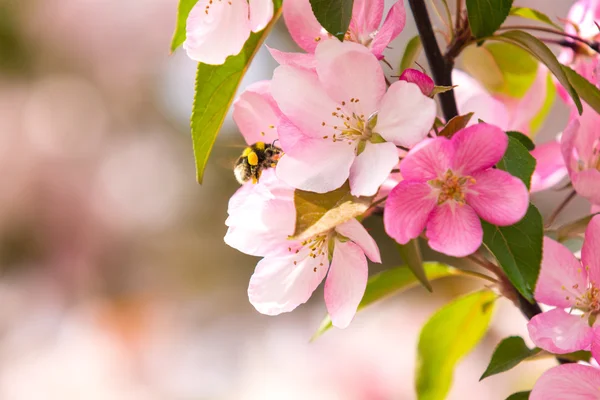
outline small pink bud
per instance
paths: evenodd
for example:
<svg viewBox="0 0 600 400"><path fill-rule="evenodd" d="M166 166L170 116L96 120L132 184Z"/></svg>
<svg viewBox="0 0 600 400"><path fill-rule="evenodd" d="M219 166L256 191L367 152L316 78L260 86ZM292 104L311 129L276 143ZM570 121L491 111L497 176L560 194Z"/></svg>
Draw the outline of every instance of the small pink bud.
<svg viewBox="0 0 600 400"><path fill-rule="evenodd" d="M399 78L401 80L409 82L414 83L418 86L424 95L431 97L435 86L434 81L427 75L417 70L409 68L403 71Z"/></svg>

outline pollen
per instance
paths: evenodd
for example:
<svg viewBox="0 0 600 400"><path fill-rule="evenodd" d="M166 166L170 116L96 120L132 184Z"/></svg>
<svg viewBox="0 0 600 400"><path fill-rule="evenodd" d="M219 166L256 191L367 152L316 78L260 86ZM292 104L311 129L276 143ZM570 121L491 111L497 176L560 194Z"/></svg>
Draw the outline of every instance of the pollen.
<svg viewBox="0 0 600 400"><path fill-rule="evenodd" d="M253 151L252 151L247 155L248 161L248 163L252 166L254 166L258 165L258 158L257 154Z"/></svg>
<svg viewBox="0 0 600 400"><path fill-rule="evenodd" d="M265 143L263 142L257 142L255 145L256 148L260 150L264 150L265 148Z"/></svg>
<svg viewBox="0 0 600 400"><path fill-rule="evenodd" d="M251 152L253 152L252 148L248 147L246 148L245 148L242 154L243 157L247 157Z"/></svg>

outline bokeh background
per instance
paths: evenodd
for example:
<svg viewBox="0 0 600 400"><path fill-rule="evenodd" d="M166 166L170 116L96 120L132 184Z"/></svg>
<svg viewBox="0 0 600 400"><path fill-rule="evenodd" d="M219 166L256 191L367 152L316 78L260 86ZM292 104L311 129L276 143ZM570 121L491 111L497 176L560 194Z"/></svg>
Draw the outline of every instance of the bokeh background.
<svg viewBox="0 0 600 400"><path fill-rule="evenodd" d="M178 0L0 0L0 303L0 400L107 400L302 399L365 400L414 399L413 381L419 328L444 301L474 287L474 282L452 279L435 283L434 295L417 288L361 312L347 330L332 330L314 343L308 343L325 312L320 288L309 303L292 313L273 318L258 314L247 301L246 286L257 261L224 245L227 200L238 187L231 170L243 142L230 117L224 125L201 187L196 182L188 123L192 100L195 65L181 50L170 56L168 51ZM537 361L477 383L498 340L511 334L526 335L524 318L507 302L501 299L489 335L457 368L451 399L502 399L516 391L528 389L551 361ZM372 267L371 273L400 264L392 242L383 235L379 216L365 223L382 247L384 265ZM269 78L277 64L262 48L242 85ZM538 139L547 141L564 128L569 113L558 100ZM536 7L552 17L565 17L571 0L516 0L517 5ZM417 32L409 15L406 28L388 53L388 61L397 66L407 40ZM266 43L282 50L296 50L281 20ZM546 216L565 193L550 190L533 198ZM575 201L562 219L585 214L589 206L583 201Z"/></svg>

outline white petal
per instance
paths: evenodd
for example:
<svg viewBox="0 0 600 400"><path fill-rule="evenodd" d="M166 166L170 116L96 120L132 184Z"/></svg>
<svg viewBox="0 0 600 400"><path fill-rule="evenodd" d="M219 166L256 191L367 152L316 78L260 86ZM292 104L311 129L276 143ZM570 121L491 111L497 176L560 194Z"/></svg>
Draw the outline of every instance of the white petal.
<svg viewBox="0 0 600 400"><path fill-rule="evenodd" d="M350 181L351 193L356 196L372 196L376 194L378 189L387 178L392 170L398 163L398 154L396 146L390 142L374 144L367 141L364 151L357 156L350 170Z"/></svg>
<svg viewBox="0 0 600 400"><path fill-rule="evenodd" d="M352 219L338 226L334 229L342 235L348 238L361 247L361 248L370 260L377 263L381 263L380 251L376 242L359 221L355 219Z"/></svg>

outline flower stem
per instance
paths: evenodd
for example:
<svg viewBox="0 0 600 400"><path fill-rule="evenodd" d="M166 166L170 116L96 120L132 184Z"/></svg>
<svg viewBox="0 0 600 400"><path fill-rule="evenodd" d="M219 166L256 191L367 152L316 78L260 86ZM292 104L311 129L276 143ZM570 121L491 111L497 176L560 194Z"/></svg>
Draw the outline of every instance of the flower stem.
<svg viewBox="0 0 600 400"><path fill-rule="evenodd" d="M576 195L576 192L573 190L558 206L553 212L546 223L545 227L547 228L551 226L555 221L558 216Z"/></svg>

